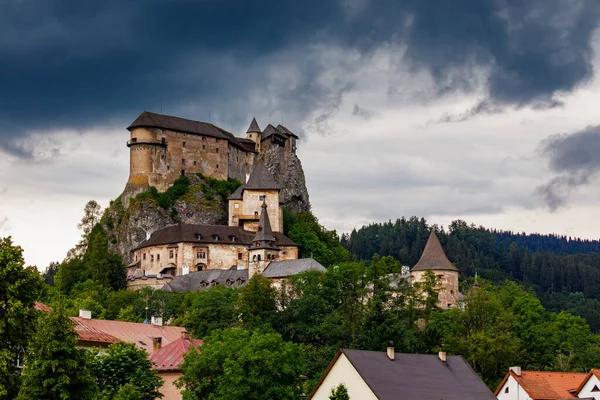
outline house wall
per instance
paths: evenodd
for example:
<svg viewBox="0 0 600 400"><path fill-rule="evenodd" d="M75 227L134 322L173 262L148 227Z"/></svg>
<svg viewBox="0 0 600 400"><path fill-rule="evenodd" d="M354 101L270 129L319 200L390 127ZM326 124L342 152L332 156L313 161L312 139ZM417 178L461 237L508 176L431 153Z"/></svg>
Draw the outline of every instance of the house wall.
<svg viewBox="0 0 600 400"><path fill-rule="evenodd" d="M180 378L183 374L179 371L175 372L170 372L160 371L157 375L162 378L164 382L162 386L159 390L163 395L162 400L181 400L182 398L179 389L175 385L175 381Z"/></svg>
<svg viewBox="0 0 600 400"><path fill-rule="evenodd" d="M267 211L271 225L272 230L275 232L283 232L282 226L283 222L282 217L282 211L279 202L279 191L275 190L244 190L243 194L242 213L244 215L255 215L256 212L260 216L263 200L259 199L262 195L266 196L264 200L267 206ZM244 230L254 231L257 230L258 219L248 222L244 222Z"/></svg>
<svg viewBox="0 0 600 400"><path fill-rule="evenodd" d="M595 375L591 375L586 383L578 394L578 398L592 398L596 400L600 400L600 392L591 390L596 386L600 389L600 381Z"/></svg>
<svg viewBox="0 0 600 400"><path fill-rule="evenodd" d="M348 391L350 399L371 400L377 400L377 398L343 353L340 356L327 375L316 392L311 398L313 400L328 400L332 389L336 388L340 383L344 383Z"/></svg>
<svg viewBox="0 0 600 400"><path fill-rule="evenodd" d="M458 296L459 292L458 287L458 281L459 275L457 271L433 271L438 278L440 283L440 290L438 296L438 306L443 309L453 308L458 306ZM411 281L413 284L417 282L424 282L424 276L427 271L411 271Z"/></svg>
<svg viewBox="0 0 600 400"><path fill-rule="evenodd" d="M532 400L531 398L513 377L514 376L509 376L505 383L498 392L497 396L496 396L498 400ZM508 392L505 391L508 389Z"/></svg>

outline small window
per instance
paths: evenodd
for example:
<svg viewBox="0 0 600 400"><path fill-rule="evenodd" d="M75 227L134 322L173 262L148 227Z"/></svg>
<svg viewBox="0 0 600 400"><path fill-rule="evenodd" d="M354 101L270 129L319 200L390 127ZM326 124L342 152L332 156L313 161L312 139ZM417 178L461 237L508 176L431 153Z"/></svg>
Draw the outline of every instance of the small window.
<svg viewBox="0 0 600 400"><path fill-rule="evenodd" d="M213 235L213 240L218 241L220 239L219 235L215 235L217 234Z"/></svg>
<svg viewBox="0 0 600 400"><path fill-rule="evenodd" d="M187 142L183 141L182 146L184 149L186 147L186 143Z"/></svg>
<svg viewBox="0 0 600 400"><path fill-rule="evenodd" d="M592 392L600 392L600 390L596 384L591 391Z"/></svg>
<svg viewBox="0 0 600 400"><path fill-rule="evenodd" d="M269 254L268 253L266 259L269 260L271 259L271 255Z"/></svg>
<svg viewBox="0 0 600 400"><path fill-rule="evenodd" d="M181 175L185 175L185 171L183 168L181 171Z"/></svg>
<svg viewBox="0 0 600 400"><path fill-rule="evenodd" d="M447 305L447 308L451 308L452 306L451 302L450 304L449 302Z"/></svg>
<svg viewBox="0 0 600 400"><path fill-rule="evenodd" d="M452 289L451 291L450 289L450 294L454 294Z"/></svg>
<svg viewBox="0 0 600 400"><path fill-rule="evenodd" d="M185 165L185 159L182 159L182 165Z"/></svg>
<svg viewBox="0 0 600 400"><path fill-rule="evenodd" d="M507 386L504 391L504 393L509 393L509 387Z"/></svg>
<svg viewBox="0 0 600 400"><path fill-rule="evenodd" d="M257 257L257 260L260 261L261 261L261 257L260 253Z"/></svg>
<svg viewBox="0 0 600 400"><path fill-rule="evenodd" d="M205 150L205 145L202 145L202 150Z"/></svg>
<svg viewBox="0 0 600 400"><path fill-rule="evenodd" d="M150 261L153 262L154 260L154 255L151 255L150 257Z"/></svg>
<svg viewBox="0 0 600 400"><path fill-rule="evenodd" d="M217 282L213 280L211 283L211 286L216 286L217 284Z"/></svg>
<svg viewBox="0 0 600 400"><path fill-rule="evenodd" d="M259 214L258 211L255 211L254 214L255 217L258 217Z"/></svg>
<svg viewBox="0 0 600 400"><path fill-rule="evenodd" d="M216 141L218 144L220 140L218 139L216 139Z"/></svg>
<svg viewBox="0 0 600 400"><path fill-rule="evenodd" d="M137 141L137 138L132 138L131 142L132 141L134 143L138 142Z"/></svg>
<svg viewBox="0 0 600 400"><path fill-rule="evenodd" d="M174 251L172 250L170 250L169 254L169 258L174 258Z"/></svg>
<svg viewBox="0 0 600 400"><path fill-rule="evenodd" d="M170 170L170 166L167 166L167 170Z"/></svg>
<svg viewBox="0 0 600 400"><path fill-rule="evenodd" d="M160 261L160 254L157 254L157 261Z"/></svg>
<svg viewBox="0 0 600 400"><path fill-rule="evenodd" d="M226 282L226 286L231 286L232 285L232 281L230 281L229 278Z"/></svg>
<svg viewBox="0 0 600 400"><path fill-rule="evenodd" d="M161 143L162 145L166 145L166 138L162 137L164 138L161 138Z"/></svg>
<svg viewBox="0 0 600 400"><path fill-rule="evenodd" d="M235 203L234 205L234 209L239 209L239 203Z"/></svg>
<svg viewBox="0 0 600 400"><path fill-rule="evenodd" d="M197 258L203 259L206 258L206 254L203 250L197 252Z"/></svg>
<svg viewBox="0 0 600 400"><path fill-rule="evenodd" d="M202 235L201 234L197 234L195 235L196 239L196 240L200 240L202 239Z"/></svg>
<svg viewBox="0 0 600 400"><path fill-rule="evenodd" d="M136 254L135 257L135 261L138 261L138 254Z"/></svg>
<svg viewBox="0 0 600 400"><path fill-rule="evenodd" d="M146 260L146 253L144 253L143 256L143 260Z"/></svg>
<svg viewBox="0 0 600 400"><path fill-rule="evenodd" d="M238 253L238 260L242 260L243 258L243 253L239 252Z"/></svg>
<svg viewBox="0 0 600 400"><path fill-rule="evenodd" d="M219 169L219 164L216 164L216 169Z"/></svg>
<svg viewBox="0 0 600 400"><path fill-rule="evenodd" d="M236 241L236 237L235 235L231 235L230 238L231 241L234 242Z"/></svg>
<svg viewBox="0 0 600 400"><path fill-rule="evenodd" d="M265 195L260 195L259 198L260 201L264 201L266 197Z"/></svg>
<svg viewBox="0 0 600 400"><path fill-rule="evenodd" d="M255 255L253 255L253 259L252 257L253 261L256 261L257 256Z"/></svg>
<svg viewBox="0 0 600 400"><path fill-rule="evenodd" d="M238 220L238 216L233 216L233 222L238 222L239 218Z"/></svg>
<svg viewBox="0 0 600 400"><path fill-rule="evenodd" d="M207 282L203 281L202 283L201 281L201 286L204 287L206 287L208 285Z"/></svg>
<svg viewBox="0 0 600 400"><path fill-rule="evenodd" d="M194 160L193 163L194 166L198 163Z"/></svg>
<svg viewBox="0 0 600 400"><path fill-rule="evenodd" d="M215 148L215 152L218 153L219 153L219 148Z"/></svg>
<svg viewBox="0 0 600 400"><path fill-rule="evenodd" d="M202 136L202 141L206 141L206 137Z"/></svg>

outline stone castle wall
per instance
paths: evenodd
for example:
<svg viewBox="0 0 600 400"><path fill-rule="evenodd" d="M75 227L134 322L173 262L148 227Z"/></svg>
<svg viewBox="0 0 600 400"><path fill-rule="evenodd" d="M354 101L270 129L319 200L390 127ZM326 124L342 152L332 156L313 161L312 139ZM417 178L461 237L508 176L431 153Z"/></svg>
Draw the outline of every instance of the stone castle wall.
<svg viewBox="0 0 600 400"><path fill-rule="evenodd" d="M458 285L459 273L456 271L447 271L433 271L438 278L440 289L438 296L438 306L443 309L447 309L457 307L459 302L459 290ZM424 276L427 271L411 271L411 277L412 283L420 282L424 281Z"/></svg>

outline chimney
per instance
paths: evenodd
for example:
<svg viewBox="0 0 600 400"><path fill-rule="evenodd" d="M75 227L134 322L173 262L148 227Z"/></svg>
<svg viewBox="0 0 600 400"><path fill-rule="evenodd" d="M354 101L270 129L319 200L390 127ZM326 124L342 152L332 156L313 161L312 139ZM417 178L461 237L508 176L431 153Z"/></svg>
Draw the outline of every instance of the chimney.
<svg viewBox="0 0 600 400"><path fill-rule="evenodd" d="M440 352L439 350L438 356L439 360L444 364L446 364L447 360L447 356L445 350L444 352L443 349Z"/></svg>
<svg viewBox="0 0 600 400"><path fill-rule="evenodd" d="M154 337L152 338L153 348L153 352L154 352L161 349L162 345L162 337Z"/></svg>
<svg viewBox="0 0 600 400"><path fill-rule="evenodd" d="M79 317L81 318L88 319L92 319L92 312L89 310L80 309L79 312Z"/></svg>
<svg viewBox="0 0 600 400"><path fill-rule="evenodd" d="M509 368L509 372L510 371L514 372L517 376L521 376L521 367L519 366L513 366Z"/></svg>
<svg viewBox="0 0 600 400"><path fill-rule="evenodd" d="M182 339L190 340L188 339L190 339L190 335L188 331L187 330L183 330L185 331L182 331L181 335Z"/></svg>
<svg viewBox="0 0 600 400"><path fill-rule="evenodd" d="M247 183L249 179L250 175L250 173L246 173L246 176L245 183Z"/></svg>
<svg viewBox="0 0 600 400"><path fill-rule="evenodd" d="M163 325L162 317L158 317L152 316L151 319L151 323L152 325L161 326Z"/></svg>
<svg viewBox="0 0 600 400"><path fill-rule="evenodd" d="M390 360L393 361L395 360L395 350L393 341L389 341L388 344L387 351L387 355Z"/></svg>

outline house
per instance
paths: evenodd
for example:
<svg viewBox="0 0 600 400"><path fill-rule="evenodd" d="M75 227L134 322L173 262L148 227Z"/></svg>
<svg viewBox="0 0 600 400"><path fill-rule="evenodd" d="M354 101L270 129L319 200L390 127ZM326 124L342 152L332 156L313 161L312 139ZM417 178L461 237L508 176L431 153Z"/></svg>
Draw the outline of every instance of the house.
<svg viewBox="0 0 600 400"><path fill-rule="evenodd" d="M493 394L461 356L447 356L443 351L437 355L396 353L393 347L388 347L387 352L380 352L342 349L336 355L308 398L316 400L328 400L332 390L342 383L346 386L350 399L371 400L389 400L408 399L431 400L491 400L496 399Z"/></svg>
<svg viewBox="0 0 600 400"><path fill-rule="evenodd" d="M593 373L595 380L591 379L590 374L581 373L559 372L535 371L527 371L523 370L519 367L511 367L496 390L495 394L498 400L560 400L572 398L595 398L592 396L585 396L583 397L576 395L580 389L582 394L587 393L594 389L594 386L590 387L584 384L584 381L589 381L593 386L598 381Z"/></svg>
<svg viewBox="0 0 600 400"><path fill-rule="evenodd" d="M600 400L600 370L592 369L585 377L577 389L577 396L580 398L587 398L596 400Z"/></svg>
<svg viewBox="0 0 600 400"><path fill-rule="evenodd" d="M183 332L180 338L160 348L152 353L149 357L154 369L158 371L158 375L165 381L159 391L164 395L163 400L180 400L182 397L179 390L175 384L176 380L180 378L183 374L181 370L181 364L183 364L185 354L189 351L190 347L197 347L202 345L202 340L196 339L191 339L187 332Z"/></svg>

